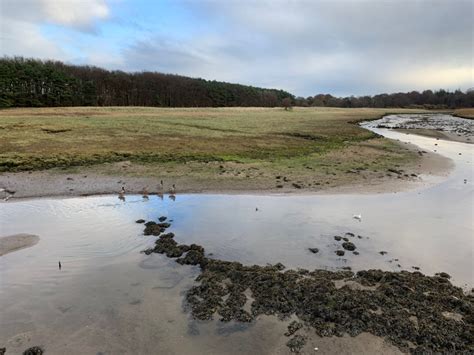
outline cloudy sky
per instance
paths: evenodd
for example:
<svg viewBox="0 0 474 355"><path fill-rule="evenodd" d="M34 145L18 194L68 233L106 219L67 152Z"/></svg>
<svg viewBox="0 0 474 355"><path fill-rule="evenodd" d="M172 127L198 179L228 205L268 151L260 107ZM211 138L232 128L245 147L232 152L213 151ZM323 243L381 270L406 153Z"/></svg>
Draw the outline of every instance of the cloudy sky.
<svg viewBox="0 0 474 355"><path fill-rule="evenodd" d="M359 95L401 91L445 88L451 90L473 88L474 28L474 0L304 0L168 0L0 0L0 55L20 55L30 57L57 59L76 64L91 64L112 69L131 71L151 70L287 90L297 95L306 96L318 93L331 93L337 95Z"/></svg>

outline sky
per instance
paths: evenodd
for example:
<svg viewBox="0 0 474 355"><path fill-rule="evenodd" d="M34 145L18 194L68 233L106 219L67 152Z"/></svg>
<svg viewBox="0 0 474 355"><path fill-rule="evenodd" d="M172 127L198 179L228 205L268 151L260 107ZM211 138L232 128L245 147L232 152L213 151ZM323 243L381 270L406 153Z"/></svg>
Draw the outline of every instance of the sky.
<svg viewBox="0 0 474 355"><path fill-rule="evenodd" d="M338 96L359 95L430 89L465 90L474 86L474 0L468 0L192 0L0 0L0 55L55 59L74 64L86 64L127 71L154 71L286 90L296 95L304 97L321 93L329 93Z"/></svg>

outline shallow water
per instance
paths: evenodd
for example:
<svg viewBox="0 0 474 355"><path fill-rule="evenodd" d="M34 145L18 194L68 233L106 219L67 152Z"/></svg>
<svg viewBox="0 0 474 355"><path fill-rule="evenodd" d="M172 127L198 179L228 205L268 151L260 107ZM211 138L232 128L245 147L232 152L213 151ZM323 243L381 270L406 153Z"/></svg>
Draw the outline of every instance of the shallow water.
<svg viewBox="0 0 474 355"><path fill-rule="evenodd" d="M412 270L413 265L429 275L443 270L452 276L452 282L466 288L473 287L474 212L473 207L473 151L471 145L399 133L391 130L372 128L376 132L395 139L416 144L423 150L435 151L455 161L455 168L448 177L431 179L432 186L393 194L357 195L178 195L176 200L154 196L145 201L139 196L127 196L125 203L112 196L14 201L0 204L0 236L27 232L42 237L36 246L0 257L0 345L16 353L33 345L44 345L49 353L249 353L273 353L286 350L281 336L284 325L269 317L250 325L194 322L183 309L183 292L192 285L198 272L196 268L181 266L161 255L143 255L140 251L154 244L155 237L142 236L143 226L133 222L140 218L156 220L161 214L173 220L171 229L179 243L198 243L216 258L261 264L281 262L288 267L337 269L348 265L354 270L373 268L388 270ZM350 238L361 255L348 252L341 259L333 252L341 247L334 239L335 235L344 236L347 231L357 235ZM308 247L319 247L319 254L309 253ZM353 214L362 214L361 222L352 218ZM60 259L63 269L57 268Z"/></svg>

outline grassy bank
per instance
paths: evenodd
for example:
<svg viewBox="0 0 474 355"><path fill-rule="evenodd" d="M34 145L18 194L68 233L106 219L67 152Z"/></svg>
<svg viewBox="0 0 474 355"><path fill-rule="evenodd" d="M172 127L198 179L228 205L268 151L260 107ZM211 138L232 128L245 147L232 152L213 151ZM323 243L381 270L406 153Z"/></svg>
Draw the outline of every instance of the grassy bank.
<svg viewBox="0 0 474 355"><path fill-rule="evenodd" d="M69 108L12 109L0 111L0 171L7 172L52 169L69 172L79 172L86 169L113 175L159 177L163 178L184 176L212 183L222 180L239 182L251 180L273 185L300 184L307 186L324 184L336 185L360 179L367 179L370 174L380 174L395 166L401 166L416 159L415 155L391 141L377 137L372 133L357 126L352 122L380 117L389 111L382 109L298 108L293 110L252 108L193 109L121 108L77 107ZM397 110L397 112L413 112L413 110Z"/></svg>
<svg viewBox="0 0 474 355"><path fill-rule="evenodd" d="M467 108L463 109L458 109L454 111L453 115L459 117L471 119L474 119L474 108Z"/></svg>

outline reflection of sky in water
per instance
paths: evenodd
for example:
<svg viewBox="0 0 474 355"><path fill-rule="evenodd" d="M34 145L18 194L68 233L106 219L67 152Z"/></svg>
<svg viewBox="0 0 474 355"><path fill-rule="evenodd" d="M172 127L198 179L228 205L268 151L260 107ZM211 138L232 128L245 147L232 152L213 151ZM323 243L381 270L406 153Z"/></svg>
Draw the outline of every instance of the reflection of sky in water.
<svg viewBox="0 0 474 355"><path fill-rule="evenodd" d="M140 260L147 257L138 254L140 250L153 245L154 237L142 236L143 226L133 222L137 219L156 219L163 214L174 220L171 229L179 242L201 244L217 258L262 264L281 262L289 267L320 268L335 268L350 265L353 269L378 268L397 271L399 262L404 270L418 265L427 275L443 270L452 275L457 284L472 284L473 236L473 153L471 145L374 129L378 132L393 138L414 143L427 151L435 149L456 161L456 168L449 177L435 186L402 193L366 195L226 195L178 195L176 201L151 195L149 202L138 196L127 196L125 203L114 196L60 199L38 199L0 204L0 234L29 233L40 235L41 239L37 246L0 257L0 269L3 285L25 285L40 282L55 282L56 278L92 272L104 265L117 264L127 260ZM361 255L356 256L349 252L342 259L333 253L340 245L332 237L351 232L364 238L351 238ZM66 266L61 274L50 273L57 268L58 259ZM320 252L315 255L308 251L309 246L319 248ZM353 213L363 215L362 222L352 219ZM378 253L383 250L389 252L384 257ZM397 257L398 262L388 262Z"/></svg>

